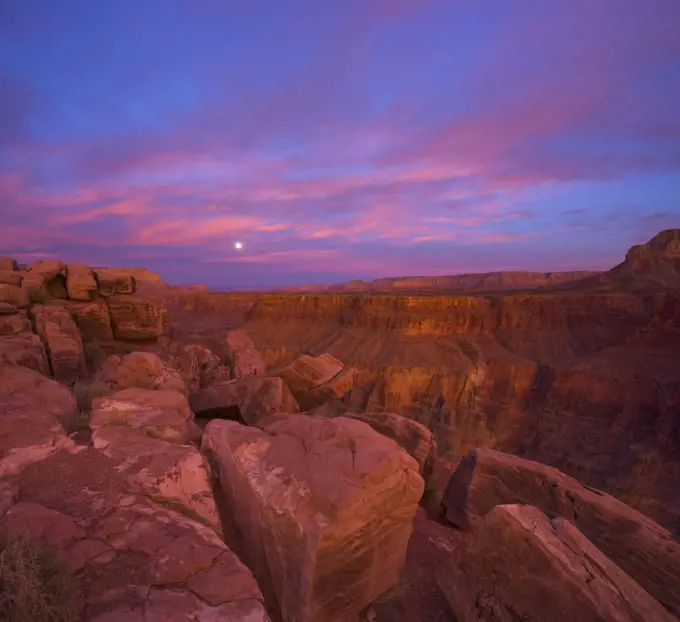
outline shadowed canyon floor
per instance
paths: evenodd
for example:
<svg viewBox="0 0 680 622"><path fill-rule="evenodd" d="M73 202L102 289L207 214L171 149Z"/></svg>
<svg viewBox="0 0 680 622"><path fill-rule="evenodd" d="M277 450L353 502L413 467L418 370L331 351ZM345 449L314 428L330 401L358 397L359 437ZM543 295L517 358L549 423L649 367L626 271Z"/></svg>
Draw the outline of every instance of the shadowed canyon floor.
<svg viewBox="0 0 680 622"><path fill-rule="evenodd" d="M482 291L409 293L403 292L215 294L200 288L171 288L149 271L96 268L50 261L19 268L12 259L0 258L0 619L16 622L183 622L483 622L550 621L673 622L680 613L680 289L680 231L666 231L629 252L624 262L607 273L554 279L558 286L522 291L485 291L486 284L504 279L483 275ZM53 556L66 582L56 587L34 553L33 545Z"/></svg>

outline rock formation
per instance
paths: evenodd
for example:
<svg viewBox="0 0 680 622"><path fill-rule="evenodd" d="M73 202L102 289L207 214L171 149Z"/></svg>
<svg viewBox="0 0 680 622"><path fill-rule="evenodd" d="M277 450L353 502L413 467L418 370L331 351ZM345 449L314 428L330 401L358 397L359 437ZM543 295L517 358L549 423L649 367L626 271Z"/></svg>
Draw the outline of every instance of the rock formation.
<svg viewBox="0 0 680 622"><path fill-rule="evenodd" d="M416 462L392 441L378 434L363 422L340 418L330 420L294 415L261 430L226 421L211 421L205 430L203 446L218 466L220 481L249 552L249 562L257 578L272 590L286 622L332 622L350 619L398 581L412 527L412 522L424 485Z"/></svg>
<svg viewBox="0 0 680 622"><path fill-rule="evenodd" d="M536 507L518 505L498 505L487 514L478 528L438 571L437 579L459 622L512 622L519 620L570 622L577 620L660 622L672 622L676 619L598 549L570 522L562 518L551 520Z"/></svg>
<svg viewBox="0 0 680 622"><path fill-rule="evenodd" d="M680 542L675 541L670 533L655 522L611 496L582 485L576 480L549 466L487 449L475 449L465 456L451 478L442 500L448 520L458 527L470 529L479 517L484 517L497 505L520 503L534 505L551 517L563 517L570 521L605 554L640 584L661 603L676 614L680 614Z"/></svg>
<svg viewBox="0 0 680 622"><path fill-rule="evenodd" d="M260 376L266 374L266 367L260 355L248 334L243 330L229 331L226 336L226 356L231 366L233 379L239 379L248 376Z"/></svg>

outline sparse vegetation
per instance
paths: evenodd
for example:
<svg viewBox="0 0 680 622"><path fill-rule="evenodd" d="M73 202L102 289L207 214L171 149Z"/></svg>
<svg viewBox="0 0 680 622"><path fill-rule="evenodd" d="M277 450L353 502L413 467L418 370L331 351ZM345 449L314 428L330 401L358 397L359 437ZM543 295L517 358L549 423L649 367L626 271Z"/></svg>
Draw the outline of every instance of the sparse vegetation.
<svg viewBox="0 0 680 622"><path fill-rule="evenodd" d="M131 425L131 415L130 411L122 411L116 407L112 407L107 415L106 424L110 426L116 426L127 427Z"/></svg>
<svg viewBox="0 0 680 622"><path fill-rule="evenodd" d="M0 619L4 622L77 622L80 618L81 595L76 581L68 569L62 566L54 554L22 536L0 534Z"/></svg>
<svg viewBox="0 0 680 622"><path fill-rule="evenodd" d="M75 383L73 389L78 405L79 411L89 413L92 408L92 404L93 400L99 397L103 397L113 394L113 389L107 384L100 381L96 381L88 383L79 381Z"/></svg>

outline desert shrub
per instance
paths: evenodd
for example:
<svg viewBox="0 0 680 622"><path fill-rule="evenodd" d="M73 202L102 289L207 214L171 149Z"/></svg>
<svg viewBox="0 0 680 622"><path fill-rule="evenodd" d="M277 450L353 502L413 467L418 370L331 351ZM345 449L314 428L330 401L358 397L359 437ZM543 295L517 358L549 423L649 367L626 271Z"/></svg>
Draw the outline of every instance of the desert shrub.
<svg viewBox="0 0 680 622"><path fill-rule="evenodd" d="M0 619L4 622L77 622L80 618L80 607L81 599L77 583L68 569L62 566L54 554L22 536L0 534Z"/></svg>
<svg viewBox="0 0 680 622"><path fill-rule="evenodd" d="M112 407L106 417L106 425L111 426L118 426L127 427L131 425L131 415L130 411L122 411L115 407Z"/></svg>
<svg viewBox="0 0 680 622"><path fill-rule="evenodd" d="M78 405L79 411L89 413L92 408L92 403L95 398L111 395L114 391L109 385L101 381L87 382L83 382L77 381L74 386L73 389Z"/></svg>

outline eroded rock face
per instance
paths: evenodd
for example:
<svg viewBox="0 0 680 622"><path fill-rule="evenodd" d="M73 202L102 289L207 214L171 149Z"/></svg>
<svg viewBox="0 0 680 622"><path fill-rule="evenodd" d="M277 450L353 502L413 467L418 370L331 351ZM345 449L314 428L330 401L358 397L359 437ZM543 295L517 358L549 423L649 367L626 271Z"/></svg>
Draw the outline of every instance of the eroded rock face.
<svg viewBox="0 0 680 622"><path fill-rule="evenodd" d="M18 268L17 264L14 258L5 256L1 256L0 259L0 271L8 271L6 272L16 271Z"/></svg>
<svg viewBox="0 0 680 622"><path fill-rule="evenodd" d="M116 269L106 269L102 268L95 271L96 276L99 286L99 294L104 297L108 297L117 294L134 294L136 291L136 283L133 275Z"/></svg>
<svg viewBox="0 0 680 622"><path fill-rule="evenodd" d="M46 376L50 376L50 369L44 346L42 340L36 335L30 332L19 332L19 333L0 336L0 363L9 363L27 368ZM0 329L22 328L23 322L17 326L8 326L0 320Z"/></svg>
<svg viewBox="0 0 680 622"><path fill-rule="evenodd" d="M350 369L346 369L342 362L329 354L325 354L318 356L301 355L279 373L285 379L291 391L303 410L314 408L330 400L340 398L347 394L352 388L354 379L354 372Z"/></svg>
<svg viewBox="0 0 680 622"><path fill-rule="evenodd" d="M30 298L26 290L18 286L10 284L4 284L0 283L0 302L7 303L19 308L27 308L30 304Z"/></svg>
<svg viewBox="0 0 680 622"><path fill-rule="evenodd" d="M0 267L0 284L4 284L11 285L17 287L21 287L22 277L20 273L12 271L4 270Z"/></svg>
<svg viewBox="0 0 680 622"><path fill-rule="evenodd" d="M155 351L170 369L177 371L183 380L188 392L193 392L217 383L229 381L230 377L230 370L221 363L220 357L215 354L209 349L199 345L185 345L171 340L166 337L160 337L156 345Z"/></svg>
<svg viewBox="0 0 680 622"><path fill-rule="evenodd" d="M189 397L192 410L199 416L208 417L241 420L251 425L257 424L260 420L279 412L292 413L299 412L299 407L282 378L255 376L216 384L192 393Z"/></svg>
<svg viewBox="0 0 680 622"><path fill-rule="evenodd" d="M34 298L34 295L45 296L50 298L61 299L67 298L67 294L65 274L66 270L66 264L59 260L40 260L29 264L26 268L24 278L22 285L30 290L33 300L40 302L44 300Z"/></svg>
<svg viewBox="0 0 680 622"><path fill-rule="evenodd" d="M168 321L167 310L164 305L136 295L114 295L107 299L113 332L115 339L128 340L145 339L158 337L168 331Z"/></svg>
<svg viewBox="0 0 680 622"><path fill-rule="evenodd" d="M233 422L212 420L205 429L202 446L219 467L220 482L248 550L248 563L263 586L267 584L277 599L285 622L329 622L350 619L398 581L412 527L412 521L424 486L416 461L394 443L361 422L344 418L326 419L292 415L261 430Z"/></svg>
<svg viewBox="0 0 680 622"><path fill-rule="evenodd" d="M437 580L459 622L542 620L554 622L570 622L577 620L671 622L676 619L637 583L608 558L573 525L563 518L551 520L536 507L517 505L499 505L490 511L478 527L453 553L450 559L438 570Z"/></svg>
<svg viewBox="0 0 680 622"><path fill-rule="evenodd" d="M226 355L230 363L232 370L232 378L237 379L243 378L249 376L264 376L266 373L266 366L260 354L255 347L253 342L245 330L241 329L228 332L225 339L226 351Z"/></svg>
<svg viewBox="0 0 680 622"><path fill-rule="evenodd" d="M113 340L113 334L108 307L103 301L96 301L87 303L71 303L69 307L84 342L90 342L94 341L103 342L108 342Z"/></svg>
<svg viewBox="0 0 680 622"><path fill-rule="evenodd" d="M90 426L94 434L103 427L117 427L142 428L149 436L170 442L182 444L195 440L200 433L196 426L186 397L179 392L131 388L116 392L111 396L96 398L93 402Z"/></svg>
<svg viewBox="0 0 680 622"><path fill-rule="evenodd" d="M16 475L29 464L49 456L60 448L73 446L73 442L67 437L60 422L65 421L74 415L77 408L75 398L65 387L33 370L23 367L0 363L0 479Z"/></svg>
<svg viewBox="0 0 680 622"><path fill-rule="evenodd" d="M34 305L31 310L35 320L36 333L41 337L45 345L54 378L63 383L71 383L85 375L86 367L83 346L80 333L68 309L62 306L52 306Z"/></svg>
<svg viewBox="0 0 680 622"><path fill-rule="evenodd" d="M66 283L68 299L87 302L95 300L98 296L98 288L93 270L88 266L80 264L67 264L66 269Z"/></svg>
<svg viewBox="0 0 680 622"><path fill-rule="evenodd" d="M437 450L437 445L432 433L427 427L411 419L392 413L366 413L356 414L347 412L344 416L365 422L378 432L394 440L412 456L416 459L420 467L420 472L424 479L428 480L432 473Z"/></svg>
<svg viewBox="0 0 680 622"><path fill-rule="evenodd" d="M451 478L442 501L448 521L462 528L470 528L497 505L519 503L534 505L551 517L561 516L574 523L587 538L666 607L677 615L680 611L680 545L668 531L647 517L611 496L583 486L576 480L549 466L487 449L476 449L466 455Z"/></svg>

